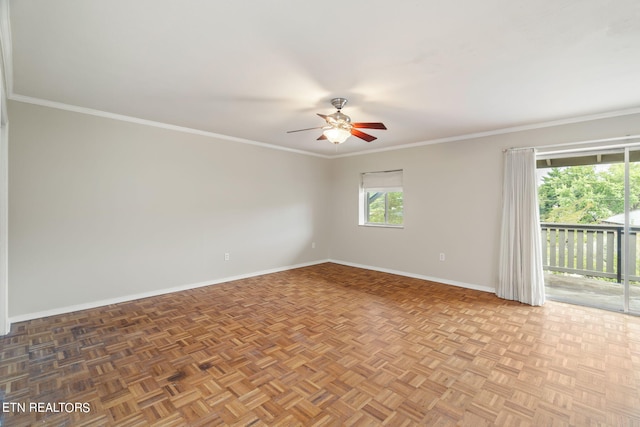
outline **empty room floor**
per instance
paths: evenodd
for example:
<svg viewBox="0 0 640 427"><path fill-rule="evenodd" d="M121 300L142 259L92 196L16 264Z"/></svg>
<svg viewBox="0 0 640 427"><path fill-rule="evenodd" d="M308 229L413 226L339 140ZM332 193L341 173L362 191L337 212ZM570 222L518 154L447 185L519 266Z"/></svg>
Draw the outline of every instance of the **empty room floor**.
<svg viewBox="0 0 640 427"><path fill-rule="evenodd" d="M328 263L166 295L14 324L10 335L0 338L0 425L103 426L196 426L235 425L244 426L433 425L498 426L640 425L640 317L553 302L538 308L499 299L493 294Z"/></svg>

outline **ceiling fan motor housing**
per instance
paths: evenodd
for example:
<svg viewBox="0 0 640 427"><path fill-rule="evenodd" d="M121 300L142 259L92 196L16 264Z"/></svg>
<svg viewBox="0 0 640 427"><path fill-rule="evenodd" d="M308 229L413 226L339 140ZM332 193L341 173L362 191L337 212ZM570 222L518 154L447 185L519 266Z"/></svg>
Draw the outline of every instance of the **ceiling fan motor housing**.
<svg viewBox="0 0 640 427"><path fill-rule="evenodd" d="M331 104L337 109L340 110L346 105L347 101L347 99L345 98L334 98L331 100Z"/></svg>
<svg viewBox="0 0 640 427"><path fill-rule="evenodd" d="M350 117L344 114L339 111L334 113L326 116L327 121L331 126L340 127L351 128L350 124L351 120Z"/></svg>

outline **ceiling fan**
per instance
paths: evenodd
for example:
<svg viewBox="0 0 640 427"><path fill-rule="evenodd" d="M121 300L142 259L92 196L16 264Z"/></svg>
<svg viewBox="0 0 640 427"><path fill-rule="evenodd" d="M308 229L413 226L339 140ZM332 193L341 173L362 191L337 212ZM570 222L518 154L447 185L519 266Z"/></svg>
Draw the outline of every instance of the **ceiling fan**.
<svg viewBox="0 0 640 427"><path fill-rule="evenodd" d="M316 140L322 140L326 139L335 144L343 143L348 137L352 135L369 142L378 138L358 130L363 128L374 129L380 129L385 130L387 129L383 123L377 122L366 122L352 123L350 117L342 113L341 110L348 101L344 98L333 98L330 103L338 110L335 113L328 115L317 113L317 115L321 117L326 121L326 125L317 127L289 131L286 133L290 133L318 129L323 129L323 134Z"/></svg>

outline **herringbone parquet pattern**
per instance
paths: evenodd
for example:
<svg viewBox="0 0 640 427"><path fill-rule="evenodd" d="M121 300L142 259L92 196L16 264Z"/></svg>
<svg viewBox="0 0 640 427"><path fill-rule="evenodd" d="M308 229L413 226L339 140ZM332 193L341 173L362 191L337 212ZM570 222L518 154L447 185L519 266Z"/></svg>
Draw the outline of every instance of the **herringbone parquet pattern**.
<svg viewBox="0 0 640 427"><path fill-rule="evenodd" d="M99 426L210 426L223 425L256 426L426 425L431 426L625 426L640 425L640 318L551 302L540 308L498 299L491 294L333 264L324 264L198 289L16 324L11 335L0 339L0 387L5 405L14 402L89 402L90 412L15 411L2 413L4 425Z"/></svg>

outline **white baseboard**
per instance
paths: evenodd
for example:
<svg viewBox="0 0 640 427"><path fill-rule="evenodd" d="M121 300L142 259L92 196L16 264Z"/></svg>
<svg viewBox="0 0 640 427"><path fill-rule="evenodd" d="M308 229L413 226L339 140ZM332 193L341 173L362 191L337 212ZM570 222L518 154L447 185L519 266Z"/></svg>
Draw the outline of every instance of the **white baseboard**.
<svg viewBox="0 0 640 427"><path fill-rule="evenodd" d="M330 262L326 259L311 262L281 267L213 280L167 288L136 294L102 300L81 304L57 308L33 313L29 313L11 317L9 319L9 324L51 316L63 314L125 302L177 292L192 289L213 285L268 274Z"/></svg>
<svg viewBox="0 0 640 427"><path fill-rule="evenodd" d="M63 314L89 309L156 296L228 282L268 274L300 268L329 262L337 264L398 275L413 278L425 280L460 287L492 293L495 293L495 289L485 286L454 281L395 270L331 259L324 259L311 262L281 267L234 276L202 282L161 289L143 293L135 294L87 303L63 307L32 313L9 317L9 324L13 324L21 322L51 316Z"/></svg>
<svg viewBox="0 0 640 427"><path fill-rule="evenodd" d="M495 289L487 286L472 284L445 279L422 275L401 271L354 263L339 260L329 259L328 262L359 268L393 274L413 278L429 281L475 290L492 293L495 293Z"/></svg>

